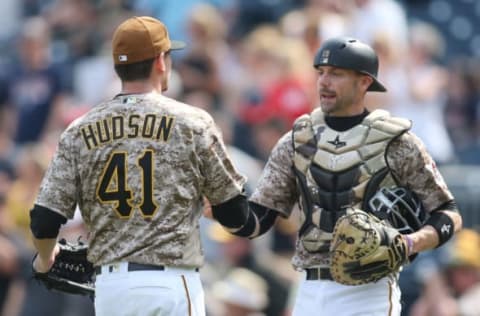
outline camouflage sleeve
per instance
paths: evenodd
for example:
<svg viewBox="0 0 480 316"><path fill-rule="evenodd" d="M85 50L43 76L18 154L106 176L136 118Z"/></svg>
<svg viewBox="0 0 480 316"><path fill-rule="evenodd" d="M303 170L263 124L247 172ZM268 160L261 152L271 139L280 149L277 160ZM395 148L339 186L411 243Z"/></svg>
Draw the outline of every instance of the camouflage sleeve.
<svg viewBox="0 0 480 316"><path fill-rule="evenodd" d="M298 198L298 194L296 187L295 177L292 169L293 163L293 149L291 131L282 137L277 143L272 152L264 169L257 185L256 189L250 198L251 201L277 211L281 213L284 217L290 216L292 209Z"/></svg>
<svg viewBox="0 0 480 316"><path fill-rule="evenodd" d="M55 153L42 181L37 198L35 203L48 208L70 219L73 219L77 201L77 175L75 163L76 159L72 155L73 138L67 129L62 135Z"/></svg>
<svg viewBox="0 0 480 316"><path fill-rule="evenodd" d="M228 154L220 132L212 119L208 125L207 129L201 137L199 154L201 161L201 167L203 175L205 179L203 192L213 206L224 202L242 193L246 181L245 177L239 174L232 162Z"/></svg>
<svg viewBox="0 0 480 316"><path fill-rule="evenodd" d="M449 201L453 200L453 196L449 190L433 159L427 151L422 141L412 133L408 132L403 135L391 143L387 153L387 161L393 173L400 185L405 186L416 193L424 205L427 211L431 211Z"/></svg>

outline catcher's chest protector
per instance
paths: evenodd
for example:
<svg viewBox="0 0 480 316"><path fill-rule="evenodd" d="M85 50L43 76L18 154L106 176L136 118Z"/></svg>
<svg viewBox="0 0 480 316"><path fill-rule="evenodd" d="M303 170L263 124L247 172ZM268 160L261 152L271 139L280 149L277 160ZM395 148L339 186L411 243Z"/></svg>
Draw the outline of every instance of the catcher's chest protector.
<svg viewBox="0 0 480 316"><path fill-rule="evenodd" d="M376 110L371 113L358 125L348 130L341 132L335 131L327 126L321 109L317 109L309 115L304 115L297 119L293 127L294 161L294 168L297 178L297 184L300 190L300 205L302 209L302 227L299 233L301 241L307 250L313 252L328 252L331 236L336 220L345 213L345 208L350 207L362 209L368 209L363 201L367 201L376 191L381 186L393 185L395 183L389 171L385 158L386 147L396 137L409 130L411 122L407 120L391 117L388 112L381 110Z"/></svg>

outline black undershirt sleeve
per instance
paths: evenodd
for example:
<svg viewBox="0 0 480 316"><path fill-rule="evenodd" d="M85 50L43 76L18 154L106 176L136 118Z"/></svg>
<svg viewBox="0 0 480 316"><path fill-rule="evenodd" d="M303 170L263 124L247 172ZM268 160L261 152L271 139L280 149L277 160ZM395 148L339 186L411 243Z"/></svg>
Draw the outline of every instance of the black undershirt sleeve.
<svg viewBox="0 0 480 316"><path fill-rule="evenodd" d="M239 194L231 199L217 205L212 205L212 214L215 219L223 226L230 229L236 229L240 228L246 224L248 219L249 211L247 199L243 194Z"/></svg>
<svg viewBox="0 0 480 316"><path fill-rule="evenodd" d="M458 213L459 212L457 204L455 200L451 200L447 202L446 202L435 209L431 211L433 212L441 210L444 210L456 212Z"/></svg>
<svg viewBox="0 0 480 316"><path fill-rule="evenodd" d="M45 207L35 204L33 208L30 212L30 226L33 236L38 239L46 239L55 238L58 236L59 230L61 225L67 223L67 218Z"/></svg>
<svg viewBox="0 0 480 316"><path fill-rule="evenodd" d="M221 225L228 229L231 233L239 236L252 238L257 237L263 234L267 231L274 225L275 221L279 214L277 211L270 209L258 204L248 201L244 195L239 195L223 203L212 206L212 215Z"/></svg>
<svg viewBox="0 0 480 316"><path fill-rule="evenodd" d="M259 235L261 235L268 231L274 225L277 218L279 214L276 210L272 210L261 205L257 204L253 202L249 202L250 209L255 213L259 220L260 227L258 235L253 237L261 236Z"/></svg>

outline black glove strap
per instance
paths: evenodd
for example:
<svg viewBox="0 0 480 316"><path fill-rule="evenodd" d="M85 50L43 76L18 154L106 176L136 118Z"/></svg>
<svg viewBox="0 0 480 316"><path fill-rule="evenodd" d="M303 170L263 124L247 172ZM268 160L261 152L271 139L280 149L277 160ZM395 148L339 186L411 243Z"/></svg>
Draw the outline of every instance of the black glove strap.
<svg viewBox="0 0 480 316"><path fill-rule="evenodd" d="M425 223L425 225L431 225L436 231L439 237L439 243L437 246L437 248L445 243L453 236L454 232L454 224L451 218L446 214L440 211L435 211L437 212L432 212L430 216Z"/></svg>

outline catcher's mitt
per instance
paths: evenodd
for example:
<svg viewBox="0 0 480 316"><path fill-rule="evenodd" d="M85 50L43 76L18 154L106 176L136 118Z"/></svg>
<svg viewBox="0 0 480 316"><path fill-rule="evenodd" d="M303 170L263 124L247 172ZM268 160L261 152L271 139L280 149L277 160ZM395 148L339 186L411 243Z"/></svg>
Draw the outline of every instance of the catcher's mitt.
<svg viewBox="0 0 480 316"><path fill-rule="evenodd" d="M59 241L60 251L56 257L53 266L48 272L44 273L36 272L32 265L33 277L44 285L48 290L55 290L67 293L93 296L95 291L94 286L94 267L87 259L87 252L88 246L79 241L77 244L68 243L64 238ZM35 254L34 261L36 256Z"/></svg>
<svg viewBox="0 0 480 316"><path fill-rule="evenodd" d="M394 272L397 272L404 263L408 262L407 243L400 233L395 229L387 226L375 216L360 210L356 210L339 218L335 226L331 246L332 261L330 269L333 279L339 283L349 285L358 285L371 282L375 282L384 277Z"/></svg>

